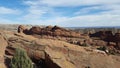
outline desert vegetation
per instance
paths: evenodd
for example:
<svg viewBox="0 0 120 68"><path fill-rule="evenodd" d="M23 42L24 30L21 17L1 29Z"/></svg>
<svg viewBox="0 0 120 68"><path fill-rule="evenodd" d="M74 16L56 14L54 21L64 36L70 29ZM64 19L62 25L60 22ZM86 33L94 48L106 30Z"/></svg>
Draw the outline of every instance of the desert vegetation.
<svg viewBox="0 0 120 68"><path fill-rule="evenodd" d="M25 50L18 48L17 48L15 52L16 52L11 61L10 68L33 68L33 64L30 58L28 57L26 52L25 51Z"/></svg>

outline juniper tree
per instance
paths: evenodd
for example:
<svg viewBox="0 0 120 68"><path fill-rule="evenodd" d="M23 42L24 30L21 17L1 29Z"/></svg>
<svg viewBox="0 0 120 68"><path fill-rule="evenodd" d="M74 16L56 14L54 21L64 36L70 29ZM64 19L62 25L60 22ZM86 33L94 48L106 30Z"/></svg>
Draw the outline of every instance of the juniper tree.
<svg viewBox="0 0 120 68"><path fill-rule="evenodd" d="M16 52L11 61L11 68L33 68L33 66L32 62L29 57L28 57L26 52L22 49L17 48L16 51Z"/></svg>

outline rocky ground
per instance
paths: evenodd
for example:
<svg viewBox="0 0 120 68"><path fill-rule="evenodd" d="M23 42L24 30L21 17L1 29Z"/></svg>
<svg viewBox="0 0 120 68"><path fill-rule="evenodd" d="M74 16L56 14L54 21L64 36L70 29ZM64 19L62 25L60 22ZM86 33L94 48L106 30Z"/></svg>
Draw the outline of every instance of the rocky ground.
<svg viewBox="0 0 120 68"><path fill-rule="evenodd" d="M42 28L34 28L36 27L27 30L22 27L19 28L20 31L18 31L19 33L11 31L5 30L0 30L0 41L1 45L0 50L0 68L5 68L9 67L9 63L8 60L11 59L15 52L15 49L19 47L25 49L28 55L38 68L119 68L120 66L120 59L119 55L114 55L106 53L106 51L104 51L96 49L98 47L102 45L106 45L107 44L106 42L102 40L98 40L92 39L87 35L82 35L82 33L78 33L70 30L62 29L64 28L59 28L55 26L48 29L48 27ZM87 45L87 47L85 46L82 45ZM52 34L48 34L48 32L50 33ZM27 34L25 33L28 32ZM54 27L54 31L53 29ZM47 36L46 34L47 32Z"/></svg>
<svg viewBox="0 0 120 68"><path fill-rule="evenodd" d="M4 59L5 54L5 50L7 46L8 45L6 40L4 38L2 33L0 33L0 68L6 68L6 67L4 63L5 62Z"/></svg>

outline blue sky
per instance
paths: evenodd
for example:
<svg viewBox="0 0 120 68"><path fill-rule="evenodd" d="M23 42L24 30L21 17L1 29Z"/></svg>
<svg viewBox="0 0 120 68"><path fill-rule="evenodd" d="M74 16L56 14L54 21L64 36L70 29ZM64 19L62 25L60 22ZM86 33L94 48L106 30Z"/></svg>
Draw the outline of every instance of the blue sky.
<svg viewBox="0 0 120 68"><path fill-rule="evenodd" d="M25 24L42 25L55 25L71 27L75 27L98 26L120 26L120 0L85 0L0 0L0 24Z"/></svg>

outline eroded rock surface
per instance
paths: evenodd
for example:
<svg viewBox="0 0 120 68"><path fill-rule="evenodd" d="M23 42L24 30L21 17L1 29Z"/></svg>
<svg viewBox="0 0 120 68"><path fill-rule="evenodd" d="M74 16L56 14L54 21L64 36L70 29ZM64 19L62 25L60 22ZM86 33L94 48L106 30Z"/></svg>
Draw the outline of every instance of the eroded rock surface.
<svg viewBox="0 0 120 68"><path fill-rule="evenodd" d="M37 38L47 39L51 39L56 40L65 41L72 44L81 45L84 43L85 40L87 44L90 45L91 45L93 41L92 42L92 38L91 40L88 35L83 35L79 32L74 32L76 31L66 29L61 27L55 26L50 26L42 27L34 26L28 30L29 29L24 28L24 30L22 26L21 28L21 24L18 29L18 30L21 29L22 29L21 32L28 35L31 35Z"/></svg>
<svg viewBox="0 0 120 68"><path fill-rule="evenodd" d="M48 26L44 28L36 27L35 26L30 29L31 30L26 30L26 28L21 25L18 27L18 32L22 32L26 34L33 34L31 35L35 34L40 35L47 35L54 36L58 36L62 37L60 36L65 37L80 37L80 33L77 33L73 31L69 30L56 26L52 27L53 26Z"/></svg>
<svg viewBox="0 0 120 68"><path fill-rule="evenodd" d="M0 31L0 68L6 68L5 61L5 57L4 59L5 54L5 50L7 45L8 45L7 42L3 36L3 35Z"/></svg>
<svg viewBox="0 0 120 68"><path fill-rule="evenodd" d="M47 68L119 68L120 60L119 62L120 58L119 56L107 55L104 51L100 51L95 49L92 49L88 47L83 47L71 44L63 41L47 39L39 39L29 35L19 34L15 34L13 37L11 34L11 38L9 35L9 40L7 41L9 41L11 45L10 47L11 47L15 48L19 46L20 47L24 48L28 53L30 57L40 60L40 59L44 59L46 64Z"/></svg>
<svg viewBox="0 0 120 68"><path fill-rule="evenodd" d="M110 45L110 41L111 42L115 43L115 48L119 49L120 51L120 33L117 33L113 34L112 31L100 31L93 34L90 34L91 37L96 37L100 38L100 39L105 41L106 43L107 41L107 45Z"/></svg>
<svg viewBox="0 0 120 68"><path fill-rule="evenodd" d="M0 35L1 49L0 54L1 52L0 57L1 55L3 59L2 64L0 63L3 66L5 66L3 62L4 62L4 57L3 57L5 53L6 52L6 54L6 55L13 56L16 48L20 47L26 50L27 53L30 58L36 60L36 61L41 67L44 66L46 66L42 68L119 68L120 66L120 57L115 55L109 55L104 51L102 51L92 48L92 46L84 47L78 46L79 43L80 45L85 42L87 42L87 44L100 45L105 45L105 42L101 40L92 40L88 37L87 36L83 36L79 33L78 33L64 29L56 26L52 27L53 26L48 26L44 28L36 27L32 28L29 30L25 28L20 27L20 33L18 33L7 31L2 31L4 36ZM119 37L119 33L118 35L117 33L115 37ZM40 36L35 36L34 34L38 35ZM96 43L91 43L91 42L95 42ZM70 43L74 43L74 44L70 44ZM61 33L64 32L65 30L65 33ZM6 49L7 50L5 51L5 47ZM77 45L74 45L76 44L77 42ZM1 67L4 68L6 67ZM78 34L78 36L76 35ZM6 45L8 44L8 46ZM43 62L44 60L44 64ZM27 33L29 34L26 34ZM70 33L72 34L69 34ZM104 37L104 34L103 35ZM44 35L46 36L43 36ZM85 41L86 40L88 41ZM7 46L7 49L6 47Z"/></svg>

